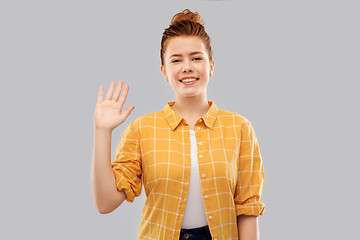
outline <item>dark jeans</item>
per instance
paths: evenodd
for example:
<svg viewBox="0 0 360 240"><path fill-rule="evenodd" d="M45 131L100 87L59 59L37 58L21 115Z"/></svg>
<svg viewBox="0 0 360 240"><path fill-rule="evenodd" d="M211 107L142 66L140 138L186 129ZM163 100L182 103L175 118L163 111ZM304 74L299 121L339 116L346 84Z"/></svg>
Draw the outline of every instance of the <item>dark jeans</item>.
<svg viewBox="0 0 360 240"><path fill-rule="evenodd" d="M206 226L198 228L186 229L181 229L180 236L179 240L212 240L212 238L208 225L206 225Z"/></svg>

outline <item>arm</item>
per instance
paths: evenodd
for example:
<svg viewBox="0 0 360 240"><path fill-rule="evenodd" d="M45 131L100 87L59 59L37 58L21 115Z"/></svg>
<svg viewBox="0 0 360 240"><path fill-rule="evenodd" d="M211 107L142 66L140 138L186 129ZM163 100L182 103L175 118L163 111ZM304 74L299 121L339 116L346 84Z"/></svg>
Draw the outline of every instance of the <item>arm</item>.
<svg viewBox="0 0 360 240"><path fill-rule="evenodd" d="M127 197L124 191L118 191L113 170L111 164L111 142L112 130L124 122L134 108L134 107L128 107L125 111L121 112L124 103L130 87L126 84L124 90L119 100L123 81L120 80L115 92L114 93L115 82L112 82L107 93L105 100L103 99L104 89L102 84L99 89L98 101L95 108L94 117L95 132L94 141L94 151L91 175L91 183L93 196L97 210L102 214L111 212L119 206ZM113 91L114 94L112 98Z"/></svg>
<svg viewBox="0 0 360 240"><path fill-rule="evenodd" d="M259 240L258 221L258 217L254 216L239 215L237 218L238 232L239 240Z"/></svg>
<svg viewBox="0 0 360 240"><path fill-rule="evenodd" d="M241 142L239 158L239 167L238 180L235 192L234 199L236 210L239 239L244 240L259 240L257 217L263 214L265 207L265 205L260 199L265 180L263 165L258 142L252 124L247 120L241 125Z"/></svg>
<svg viewBox="0 0 360 240"><path fill-rule="evenodd" d="M112 131L110 130L100 129L96 128L95 130L94 151L94 155L92 167L91 181L93 196L97 210L102 214L109 213L121 205L126 198L124 191L118 191L115 181L115 177L111 165L111 139Z"/></svg>
<svg viewBox="0 0 360 240"><path fill-rule="evenodd" d="M139 124L140 118L138 118L127 127L124 131L121 141L116 149L115 154L115 160L111 164L112 170L115 177L115 181L118 191L123 191L126 195L126 202L132 203L136 197L140 196L142 189L142 165L140 141L140 129Z"/></svg>

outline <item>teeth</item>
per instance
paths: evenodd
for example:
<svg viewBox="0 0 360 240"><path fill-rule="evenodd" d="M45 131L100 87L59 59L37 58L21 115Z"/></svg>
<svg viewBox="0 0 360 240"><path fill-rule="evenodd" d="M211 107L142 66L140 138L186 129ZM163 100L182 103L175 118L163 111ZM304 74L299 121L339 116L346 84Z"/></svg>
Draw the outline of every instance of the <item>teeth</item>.
<svg viewBox="0 0 360 240"><path fill-rule="evenodd" d="M191 82L197 80L194 78L190 78L181 80L183 82Z"/></svg>

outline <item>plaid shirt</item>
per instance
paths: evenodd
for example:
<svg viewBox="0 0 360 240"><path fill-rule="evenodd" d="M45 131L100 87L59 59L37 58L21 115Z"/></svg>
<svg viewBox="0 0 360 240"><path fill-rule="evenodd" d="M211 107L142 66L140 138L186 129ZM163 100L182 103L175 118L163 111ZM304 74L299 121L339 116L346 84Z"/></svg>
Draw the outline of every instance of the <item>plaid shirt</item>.
<svg viewBox="0 0 360 240"><path fill-rule="evenodd" d="M191 167L191 150L189 126L185 119L174 112L171 107L175 102L168 102L163 110L145 115L134 120L124 131L122 139L116 150L115 160L111 164L115 177L117 189L125 192L127 196L126 201L131 202L141 194L143 185L147 196L142 212L142 218L137 239L151 239L158 240L179 239L188 193ZM249 120L239 114L224 110L218 109L213 101L208 101L210 107L207 113L196 122L194 128L196 136L198 165L204 204L209 227L213 240L238 240L237 215L248 215L259 216L263 214L266 205L260 200L265 180L262 159L254 130Z"/></svg>

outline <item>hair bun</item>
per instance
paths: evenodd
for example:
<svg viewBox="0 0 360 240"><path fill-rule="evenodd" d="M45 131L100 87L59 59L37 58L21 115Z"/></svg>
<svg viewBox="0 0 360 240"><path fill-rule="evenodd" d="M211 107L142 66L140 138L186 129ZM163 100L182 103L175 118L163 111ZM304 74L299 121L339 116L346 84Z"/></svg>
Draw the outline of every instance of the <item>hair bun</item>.
<svg viewBox="0 0 360 240"><path fill-rule="evenodd" d="M171 25L173 25L177 22L179 21L188 20L199 23L200 24L203 26L204 26L204 22L202 18L201 18L199 13L197 12L193 12L188 9L186 9L174 15L171 21Z"/></svg>

